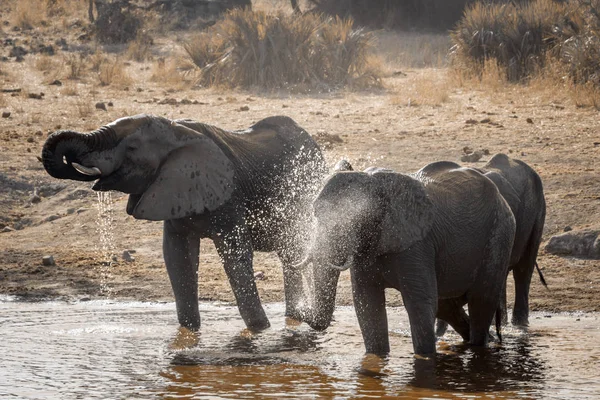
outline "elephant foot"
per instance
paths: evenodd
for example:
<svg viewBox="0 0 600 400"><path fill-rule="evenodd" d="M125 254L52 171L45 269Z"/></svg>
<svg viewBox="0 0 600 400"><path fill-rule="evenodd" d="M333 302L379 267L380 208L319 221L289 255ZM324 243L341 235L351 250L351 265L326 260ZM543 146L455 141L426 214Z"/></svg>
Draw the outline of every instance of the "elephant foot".
<svg viewBox="0 0 600 400"><path fill-rule="evenodd" d="M528 317L526 316L522 316L514 315L514 313L511 322L513 326L521 328L527 328L529 324L528 321Z"/></svg>
<svg viewBox="0 0 600 400"><path fill-rule="evenodd" d="M169 346L169 349L174 350L180 350L189 349L194 347L198 345L200 338L200 333L196 330L191 330L184 327L180 327L177 332L174 339Z"/></svg>

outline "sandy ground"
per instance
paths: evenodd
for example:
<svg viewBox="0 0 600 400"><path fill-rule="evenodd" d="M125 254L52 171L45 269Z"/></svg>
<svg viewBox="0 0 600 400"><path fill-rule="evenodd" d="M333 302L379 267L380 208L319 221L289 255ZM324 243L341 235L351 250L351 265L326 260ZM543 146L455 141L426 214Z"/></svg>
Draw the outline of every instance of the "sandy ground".
<svg viewBox="0 0 600 400"><path fill-rule="evenodd" d="M576 107L566 94L546 88L506 85L484 86L460 82L446 69L391 69L380 91L315 94L268 93L171 88L168 83L151 81L152 63L127 62L129 84L101 86L88 79L62 80L63 86L52 85L53 78L36 67L41 55L27 55L22 63L10 58L0 64L0 112L11 113L0 118L0 231L0 293L21 296L27 299L58 298L76 299L105 297L142 300L173 300L162 256L162 223L136 220L125 214L126 196L113 192L111 200L100 203L90 184L55 180L46 174L37 158L48 134L56 129L91 130L120 117L140 113L151 113L172 118L191 118L227 129L245 128L264 117L280 114L290 116L319 140L331 165L343 156L360 168L377 165L409 173L434 160L460 161L464 147L491 153L472 165L482 165L495 153L504 152L527 162L539 172L544 183L548 207L544 237L539 262L551 289L546 290L534 276L531 292L531 307L535 310L568 311L573 310L600 311L600 262L547 255L543 249L546 240L570 226L574 229L600 225L600 116L597 110ZM230 301L234 299L212 242L201 242L200 299ZM256 254L254 268L265 276L257 282L263 302L282 301L282 272L275 254ZM339 304L351 304L349 277L345 272L339 284ZM46 266L41 263L44 255L52 255L57 265ZM130 250L136 260L127 262L121 257L124 250ZM397 294L390 293L391 304L400 304ZM106 110L95 108L96 102L105 102ZM165 41L162 49L177 46Z"/></svg>

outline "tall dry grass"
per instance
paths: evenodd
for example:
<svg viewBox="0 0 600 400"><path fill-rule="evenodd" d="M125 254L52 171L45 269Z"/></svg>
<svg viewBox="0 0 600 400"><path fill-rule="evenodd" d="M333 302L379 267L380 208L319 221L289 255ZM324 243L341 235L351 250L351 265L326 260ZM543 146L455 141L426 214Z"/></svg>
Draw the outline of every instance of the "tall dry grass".
<svg viewBox="0 0 600 400"><path fill-rule="evenodd" d="M575 82L582 83L589 81L600 83L600 0L570 0L562 2L551 0L534 0L530 2L499 4L477 2L467 8L463 17L451 35L454 45L453 52L455 64L460 68L472 71L476 74L483 72L482 68L487 60L493 59L503 67L507 80L516 81L528 78L538 70L544 67L548 55L559 60L569 66L569 73Z"/></svg>
<svg viewBox="0 0 600 400"><path fill-rule="evenodd" d="M322 90L346 86L379 86L379 72L372 58L373 36L362 29L354 29L352 20L326 17L314 14L295 16L283 14L268 14L262 11L234 10L227 13L223 19L207 31L184 43L184 47L189 57L197 67L199 83L206 86L221 85L240 87L257 87L271 89L305 85Z"/></svg>

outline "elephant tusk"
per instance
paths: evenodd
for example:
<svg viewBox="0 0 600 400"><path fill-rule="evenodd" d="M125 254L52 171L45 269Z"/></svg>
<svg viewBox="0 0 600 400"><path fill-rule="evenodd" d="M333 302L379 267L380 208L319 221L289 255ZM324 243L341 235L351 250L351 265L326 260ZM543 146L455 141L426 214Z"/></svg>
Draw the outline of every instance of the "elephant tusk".
<svg viewBox="0 0 600 400"><path fill-rule="evenodd" d="M309 255L302 260L298 263L293 265L294 268L303 268L305 267L312 262L312 257Z"/></svg>
<svg viewBox="0 0 600 400"><path fill-rule="evenodd" d="M343 265L336 265L330 262L327 263L327 264L329 268L341 271L345 271L351 267L354 260L354 255L351 255L346 261Z"/></svg>
<svg viewBox="0 0 600 400"><path fill-rule="evenodd" d="M100 169L96 167L86 167L82 165L75 162L71 162L72 166L79 172L85 175L92 176L99 176L102 174Z"/></svg>

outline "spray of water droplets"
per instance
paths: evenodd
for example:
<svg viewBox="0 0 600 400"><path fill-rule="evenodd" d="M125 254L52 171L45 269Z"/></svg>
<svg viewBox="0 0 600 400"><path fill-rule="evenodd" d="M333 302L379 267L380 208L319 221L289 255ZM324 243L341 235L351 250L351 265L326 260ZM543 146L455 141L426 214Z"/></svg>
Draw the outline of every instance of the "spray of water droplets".
<svg viewBox="0 0 600 400"><path fill-rule="evenodd" d="M115 254L114 229L113 225L114 219L114 212L111 192L102 192L100 191L96 193L98 198L97 207L98 213L96 223L96 230L100 240L96 244L96 250L101 261L99 269L100 279L100 294L110 297L111 291L110 282L112 277L111 268L113 265L113 258Z"/></svg>

